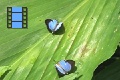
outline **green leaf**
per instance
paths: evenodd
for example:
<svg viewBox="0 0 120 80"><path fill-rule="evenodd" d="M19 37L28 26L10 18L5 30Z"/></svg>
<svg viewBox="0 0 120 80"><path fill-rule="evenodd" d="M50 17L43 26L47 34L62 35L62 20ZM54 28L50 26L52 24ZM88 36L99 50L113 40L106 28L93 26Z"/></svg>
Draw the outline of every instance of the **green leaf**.
<svg viewBox="0 0 120 80"><path fill-rule="evenodd" d="M98 65L112 56L120 40L120 0L76 0L78 1L70 0L27 0L9 0L11 1L5 0L1 0L0 3L0 11L1 9L0 18L0 23L1 21L0 30L0 67L9 66L10 66L11 71L10 71L5 75L4 80L55 80L59 79L58 80L63 78L65 80L75 79L86 80L91 80L94 71L97 67ZM7 29L6 20L6 9L10 6L24 6L28 7L28 29ZM58 77L55 67L55 64L53 60L59 61L65 59L70 59L75 61L75 66L76 64L77 69L75 72L65 76L61 78ZM55 19L59 21L59 22L63 22L65 30L65 33L64 33L60 35L52 35L47 29L45 23L45 19ZM1 75L5 73L0 71ZM3 71L7 71L4 68ZM75 73L77 72L78 74Z"/></svg>

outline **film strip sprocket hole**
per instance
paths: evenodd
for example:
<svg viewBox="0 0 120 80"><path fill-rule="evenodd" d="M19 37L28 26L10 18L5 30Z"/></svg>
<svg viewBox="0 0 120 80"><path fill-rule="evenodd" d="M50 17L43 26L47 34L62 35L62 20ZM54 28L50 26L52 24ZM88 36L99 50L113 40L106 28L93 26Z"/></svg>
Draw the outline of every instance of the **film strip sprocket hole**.
<svg viewBox="0 0 120 80"><path fill-rule="evenodd" d="M28 26L28 11L27 7L7 7L7 28L27 28Z"/></svg>

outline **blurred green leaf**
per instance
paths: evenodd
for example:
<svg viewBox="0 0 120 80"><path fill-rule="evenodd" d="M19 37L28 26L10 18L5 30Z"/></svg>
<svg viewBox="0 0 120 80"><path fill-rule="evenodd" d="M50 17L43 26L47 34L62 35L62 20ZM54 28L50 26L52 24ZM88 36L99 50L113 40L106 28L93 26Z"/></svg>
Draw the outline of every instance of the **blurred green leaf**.
<svg viewBox="0 0 120 80"><path fill-rule="evenodd" d="M67 80L74 79L87 80L91 80L94 71L98 65L112 56L120 40L120 0L76 0L78 1L70 0L18 0L9 0L11 1L5 0L1 0L0 3L0 24L1 22L0 29L0 67L9 66L10 66L11 71L4 77L4 80L53 80L62 79ZM6 18L6 8L11 6L24 6L28 7L28 29L7 29ZM61 78L59 78L55 69L55 64L53 60L59 61L66 59L71 59L75 61L77 69L76 72L69 75L67 75ZM44 21L49 18L52 19L56 19L60 22L62 21L64 25L65 29L65 33L60 35L52 35L47 29ZM1 76L4 72L0 72ZM7 71L4 68L3 71ZM80 74L76 74L77 71ZM73 77L70 75L74 75Z"/></svg>

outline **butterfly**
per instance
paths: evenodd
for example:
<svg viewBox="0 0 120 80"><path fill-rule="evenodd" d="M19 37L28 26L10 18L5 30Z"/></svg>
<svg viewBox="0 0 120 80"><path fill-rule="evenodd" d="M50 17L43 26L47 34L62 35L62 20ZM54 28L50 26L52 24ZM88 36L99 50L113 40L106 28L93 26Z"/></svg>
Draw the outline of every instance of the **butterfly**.
<svg viewBox="0 0 120 80"><path fill-rule="evenodd" d="M55 66L56 68L60 73L66 75L64 74L68 74L69 71L70 73L72 66L67 60L62 60L58 62Z"/></svg>
<svg viewBox="0 0 120 80"><path fill-rule="evenodd" d="M53 20L51 19L46 19L45 22L49 31L53 33L57 31L58 29L59 31L59 29L63 24L63 22L58 23L58 21L54 19Z"/></svg>

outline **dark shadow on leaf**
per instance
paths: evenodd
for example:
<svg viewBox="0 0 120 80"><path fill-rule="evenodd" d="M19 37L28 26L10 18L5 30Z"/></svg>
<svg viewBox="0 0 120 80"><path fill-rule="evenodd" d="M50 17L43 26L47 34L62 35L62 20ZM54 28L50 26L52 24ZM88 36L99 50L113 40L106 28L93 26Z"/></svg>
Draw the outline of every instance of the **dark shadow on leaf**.
<svg viewBox="0 0 120 80"><path fill-rule="evenodd" d="M0 80L3 80L7 74L12 70L10 69L6 71L5 72L2 76L1 74Z"/></svg>
<svg viewBox="0 0 120 80"><path fill-rule="evenodd" d="M81 75L79 76L72 80L80 80L80 78L84 75Z"/></svg>
<svg viewBox="0 0 120 80"><path fill-rule="evenodd" d="M94 76L93 77L97 75L97 74L103 70L108 66L113 63L119 58L120 58L120 47L118 45L114 55L109 59L100 64L95 70L94 72Z"/></svg>

